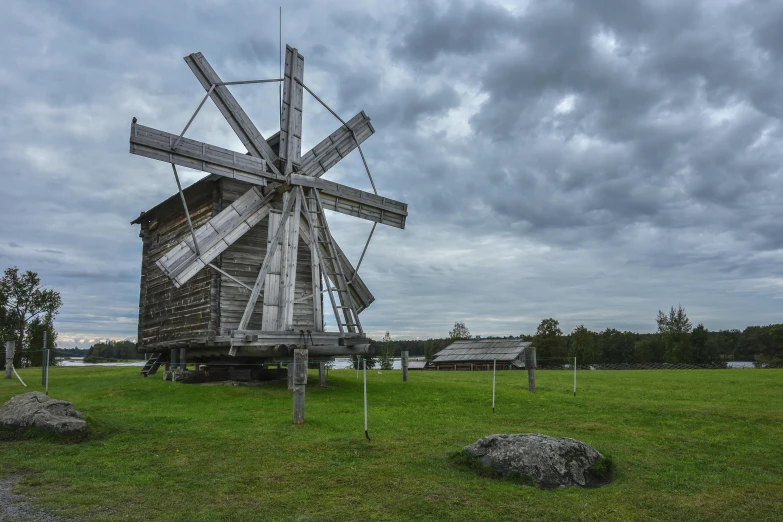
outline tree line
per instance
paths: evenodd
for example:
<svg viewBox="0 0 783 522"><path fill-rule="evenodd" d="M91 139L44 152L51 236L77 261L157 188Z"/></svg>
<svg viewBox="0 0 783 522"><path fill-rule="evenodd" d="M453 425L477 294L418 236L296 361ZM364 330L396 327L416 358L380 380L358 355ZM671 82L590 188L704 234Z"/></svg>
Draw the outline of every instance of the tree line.
<svg viewBox="0 0 783 522"><path fill-rule="evenodd" d="M593 331L580 324L570 333L563 333L556 318L547 318L542 320L533 335L523 334L517 336L495 337L491 336L483 338L517 338L533 342L540 366L564 364L566 358L576 357L578 364L664 363L711 364L734 360L750 361L762 363L783 364L783 324L774 324L763 326L749 326L742 330L737 329L710 331L702 324L693 327L684 308L679 306L670 308L668 313L659 310L656 320L657 331L653 333L640 333L607 328L602 331ZM423 340L393 340L389 337L381 343L371 342L382 353L391 351L395 357L406 349L411 356L422 357L431 360L436 353L458 339L482 338L480 336L472 337L464 323L457 322L448 337Z"/></svg>

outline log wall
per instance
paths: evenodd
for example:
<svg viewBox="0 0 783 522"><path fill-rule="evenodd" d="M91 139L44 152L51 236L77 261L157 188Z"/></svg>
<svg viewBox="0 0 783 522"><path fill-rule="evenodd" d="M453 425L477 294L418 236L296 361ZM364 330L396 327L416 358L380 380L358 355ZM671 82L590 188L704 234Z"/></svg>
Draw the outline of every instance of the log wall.
<svg viewBox="0 0 783 522"><path fill-rule="evenodd" d="M139 341L142 345L204 337L209 333L212 308L210 298L213 291L213 276L210 269L204 268L190 281L178 288L162 272L154 262L191 233L180 202L176 200L160 207L152 218L141 222L141 236L143 241L139 317ZM186 199L194 228L202 225L213 216L216 183L205 181L187 191Z"/></svg>

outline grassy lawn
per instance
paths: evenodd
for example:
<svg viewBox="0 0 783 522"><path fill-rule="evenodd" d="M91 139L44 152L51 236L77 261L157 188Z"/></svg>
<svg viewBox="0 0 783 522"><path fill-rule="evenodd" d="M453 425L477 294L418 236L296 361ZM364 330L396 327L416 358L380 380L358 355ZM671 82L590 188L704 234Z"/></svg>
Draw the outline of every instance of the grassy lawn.
<svg viewBox="0 0 783 522"><path fill-rule="evenodd" d="M292 399L284 383L261 387L200 386L166 383L157 375L146 380L136 376L137 368L52 368L49 395L71 401L84 413L93 433L88 443L62 444L40 440L0 443L0 475L24 472L18 492L33 494L40 506L77 519L114 520L411 520L782 520L783 512L783 370L623 371L580 371L578 397L572 397L572 374L566 371L538 371L536 395L526 392L526 372L499 371L496 414L491 414L491 372L410 372L410 382L402 384L400 371L368 372L371 443L364 440L361 383L350 370L332 370L326 390L317 387L317 374L311 371L305 425L291 425ZM486 434L535 432L581 439L612 458L616 466L614 483L599 489L542 490L478 477L450 463L449 455ZM0 403L23 391L40 390L40 369L19 371L30 387L24 390L17 380L0 380Z"/></svg>

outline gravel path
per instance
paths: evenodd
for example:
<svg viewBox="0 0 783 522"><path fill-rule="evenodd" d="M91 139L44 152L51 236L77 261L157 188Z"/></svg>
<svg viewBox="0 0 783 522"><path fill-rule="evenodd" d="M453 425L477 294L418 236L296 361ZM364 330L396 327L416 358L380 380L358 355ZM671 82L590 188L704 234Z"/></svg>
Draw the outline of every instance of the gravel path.
<svg viewBox="0 0 783 522"><path fill-rule="evenodd" d="M0 479L0 522L23 521L58 522L64 520L32 505L25 496L13 493L14 488L20 479L20 475L10 475Z"/></svg>

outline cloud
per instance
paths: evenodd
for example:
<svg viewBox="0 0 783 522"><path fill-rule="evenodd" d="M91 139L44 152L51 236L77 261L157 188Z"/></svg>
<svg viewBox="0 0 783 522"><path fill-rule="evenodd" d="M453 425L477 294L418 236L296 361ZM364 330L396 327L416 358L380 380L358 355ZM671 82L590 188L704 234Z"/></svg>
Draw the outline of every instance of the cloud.
<svg viewBox="0 0 783 522"><path fill-rule="evenodd" d="M531 333L542 317L559 317L566 331L577 324L652 331L656 311L681 302L694 320L714 329L779 322L779 267L783 260L781 223L783 94L778 87L783 71L782 7L774 3L746 2L556 1L515 4L484 2L369 2L305 3L283 9L283 37L306 57L305 83L345 119L365 109L377 133L362 146L380 193L410 203L406 231L378 227L360 271L377 300L362 316L364 327L378 338L389 329L395 338L444 336L456 320L464 320L475 335ZM130 220L175 192L168 166L127 154L129 120L179 133L204 94L181 57L202 50L223 79L273 78L278 75L277 6L238 1L229 10L219 2L114 2L94 6L73 2L10 3L0 8L0 44L13 51L0 64L0 159L4 168L0 213L0 258L3 264L38 271L45 285L61 291L65 305L56 323L62 339L135 338L141 243ZM277 129L277 86L237 86L231 92L267 136ZM219 112L208 102L188 131L188 136L242 151L241 145ZM338 127L339 121L306 94L303 145L306 150ZM333 231L351 259L358 259L371 224L330 213ZM350 155L326 177L369 191L370 185L359 157ZM188 184L201 175L184 169Z"/></svg>

